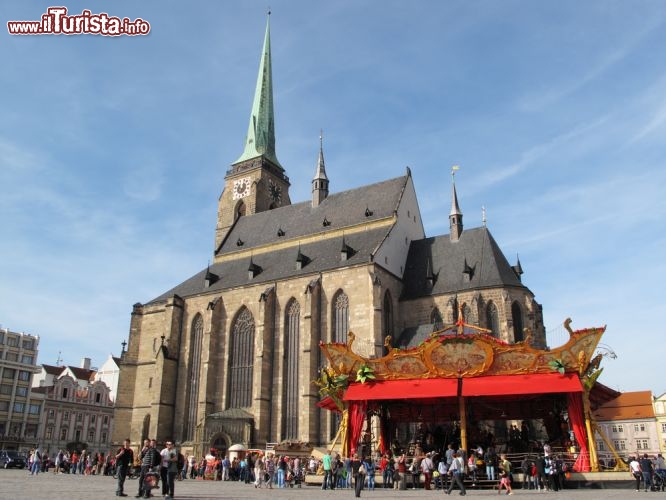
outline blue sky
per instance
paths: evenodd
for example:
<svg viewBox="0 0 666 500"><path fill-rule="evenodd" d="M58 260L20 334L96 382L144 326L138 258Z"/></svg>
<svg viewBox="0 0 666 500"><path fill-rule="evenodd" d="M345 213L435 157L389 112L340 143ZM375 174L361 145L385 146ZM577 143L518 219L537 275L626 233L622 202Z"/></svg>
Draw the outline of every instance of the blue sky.
<svg viewBox="0 0 666 500"><path fill-rule="evenodd" d="M451 164L461 165L456 181L466 227L481 225L481 207L486 206L488 226L511 262L520 254L525 283L543 306L550 346L564 343L563 319L571 316L574 328L609 325L603 340L618 356L604 361L603 383L620 390L652 390L656 396L666 391L664 367L666 168L666 11L661 1L347 1L325 2L273 0L271 23L278 158L291 178L291 201L309 200L321 129L332 192L400 176L411 167L428 236L447 234ZM87 10L151 22L151 34L135 37L0 35L0 185L3 195L0 214L0 325L41 336L39 362L54 364L60 351L65 364L77 364L85 355L99 366L127 337L132 304L150 300L205 267L212 254L217 201L227 167L241 154L254 88L265 24L267 2L65 2L72 14ZM52 4L37 1L0 3L1 20L38 20Z"/></svg>

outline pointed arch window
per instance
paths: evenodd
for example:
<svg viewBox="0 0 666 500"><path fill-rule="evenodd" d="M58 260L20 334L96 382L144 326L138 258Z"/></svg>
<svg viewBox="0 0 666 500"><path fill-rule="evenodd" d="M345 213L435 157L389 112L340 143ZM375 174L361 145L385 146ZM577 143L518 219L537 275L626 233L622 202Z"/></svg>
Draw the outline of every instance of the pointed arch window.
<svg viewBox="0 0 666 500"><path fill-rule="evenodd" d="M523 327L523 321L522 310L518 302L514 301L511 307L513 327L514 338L514 342L519 342L524 340Z"/></svg>
<svg viewBox="0 0 666 500"><path fill-rule="evenodd" d="M389 290L387 290L384 296L383 307L383 335L384 339L389 336L392 336L393 328L393 319L392 302L391 295ZM384 346L384 355L388 354L388 349Z"/></svg>
<svg viewBox="0 0 666 500"><path fill-rule="evenodd" d="M443 329L444 325L442 317L438 307L434 307L431 312L430 317L430 322L433 326L433 331L435 331Z"/></svg>
<svg viewBox="0 0 666 500"><path fill-rule="evenodd" d="M495 304L491 301L489 301L486 308L486 328L492 331L492 337L499 338L499 320L497 308Z"/></svg>
<svg viewBox="0 0 666 500"><path fill-rule="evenodd" d="M466 303L462 305L463 319L465 323L472 324L472 311L470 307Z"/></svg>
<svg viewBox="0 0 666 500"><path fill-rule="evenodd" d="M244 408L252 406L252 401L255 323L251 313L247 308L243 307L236 317L231 330L230 353L228 408Z"/></svg>
<svg viewBox="0 0 666 500"><path fill-rule="evenodd" d="M245 204L241 199L236 206L236 207L234 215L234 219L238 219L242 216L246 215L246 206Z"/></svg>
<svg viewBox="0 0 666 500"><path fill-rule="evenodd" d="M349 326L348 322L349 300L347 295L341 290L336 293L333 302L333 311L332 338L334 342L342 343L346 343L347 341Z"/></svg>
<svg viewBox="0 0 666 500"><path fill-rule="evenodd" d="M285 405L283 428L283 439L298 439L299 403L298 399L299 393L299 355L300 333L300 304L293 298L288 304L286 311L285 324L285 360L284 367L285 373L284 377L285 381L284 386L284 407Z"/></svg>
<svg viewBox="0 0 666 500"><path fill-rule="evenodd" d="M190 338L190 354L188 375L187 379L188 383L187 411L184 436L188 440L194 439L194 429L196 425L201 359L201 355L203 335L203 318L201 314L197 314L192 322Z"/></svg>
<svg viewBox="0 0 666 500"><path fill-rule="evenodd" d="M459 306L457 298L457 296L450 301L451 309L452 307L451 313L452 323L455 323L454 324L458 321L459 311Z"/></svg>

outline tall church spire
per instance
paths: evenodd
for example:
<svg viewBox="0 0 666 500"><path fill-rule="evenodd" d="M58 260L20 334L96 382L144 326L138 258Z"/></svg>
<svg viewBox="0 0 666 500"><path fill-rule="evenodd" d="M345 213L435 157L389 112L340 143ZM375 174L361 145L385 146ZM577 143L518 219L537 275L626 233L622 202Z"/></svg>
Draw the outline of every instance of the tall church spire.
<svg viewBox="0 0 666 500"><path fill-rule="evenodd" d="M455 172L460 168L456 165L452 167L452 202L451 211L449 215L450 225L450 237L451 241L458 241L462 233L463 227L462 221L463 217L462 213L459 207L455 185Z"/></svg>
<svg viewBox="0 0 666 500"><path fill-rule="evenodd" d="M251 115L243 153L235 163L262 156L269 160L277 166L282 168L276 157L275 148L274 114L273 105L272 76L270 42L270 11L267 20L263 49L259 69Z"/></svg>
<svg viewBox="0 0 666 500"><path fill-rule="evenodd" d="M329 192L328 186L329 182L325 169L323 150L323 130L320 133L320 148L316 172L312 182L312 205L317 206L328 196Z"/></svg>

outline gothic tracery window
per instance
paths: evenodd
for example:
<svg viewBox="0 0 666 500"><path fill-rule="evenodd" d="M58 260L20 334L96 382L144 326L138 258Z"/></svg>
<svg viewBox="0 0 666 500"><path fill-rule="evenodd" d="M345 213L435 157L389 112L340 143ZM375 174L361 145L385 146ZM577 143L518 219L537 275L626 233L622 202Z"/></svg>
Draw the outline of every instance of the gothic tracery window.
<svg viewBox="0 0 666 500"><path fill-rule="evenodd" d="M254 341L255 325L253 316L247 308L243 307L233 323L230 337L230 355L228 408L243 408L252 406L252 399L254 356Z"/></svg>
<svg viewBox="0 0 666 500"><path fill-rule="evenodd" d="M491 301L489 301L486 308L486 328L492 331L492 336L499 339L499 321L497 308L495 304Z"/></svg>
<svg viewBox="0 0 666 500"><path fill-rule="evenodd" d="M298 402L299 388L299 354L300 332L300 304L293 298L287 306L285 322L285 337L284 392L285 411L282 413L285 415L283 435L284 439L294 439L298 438L298 430L299 408Z"/></svg>
<svg viewBox="0 0 666 500"><path fill-rule="evenodd" d="M188 388L189 394L187 399L188 403L184 434L186 439L190 440L194 438L194 429L196 425L200 372L201 354L203 334L203 319L201 314L197 314L192 323L190 339L190 354L188 376Z"/></svg>
<svg viewBox="0 0 666 500"><path fill-rule="evenodd" d="M444 325L442 317L440 312L438 308L434 307L430 315L430 323L432 323L433 327L433 331L441 330L442 329Z"/></svg>
<svg viewBox="0 0 666 500"><path fill-rule="evenodd" d="M348 320L349 301L347 296L341 289L335 296L333 302L333 323L332 325L333 333L332 337L334 342L342 343L346 343L349 329Z"/></svg>
<svg viewBox="0 0 666 500"><path fill-rule="evenodd" d="M514 301L511 307L512 318L513 324L514 342L519 342L524 340L522 311L520 306L517 301Z"/></svg>

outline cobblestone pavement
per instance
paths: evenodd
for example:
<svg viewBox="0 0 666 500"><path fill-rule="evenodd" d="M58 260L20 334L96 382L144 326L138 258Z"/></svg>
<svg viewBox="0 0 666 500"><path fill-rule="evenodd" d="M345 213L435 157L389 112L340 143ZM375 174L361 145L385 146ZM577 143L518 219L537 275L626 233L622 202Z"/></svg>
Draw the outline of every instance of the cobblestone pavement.
<svg viewBox="0 0 666 500"><path fill-rule="evenodd" d="M97 476L86 476L48 473L31 476L24 470L0 470L0 499L12 500L16 499L83 500L115 498L116 481L111 477ZM175 499L215 499L220 498L237 500L246 499L297 499L310 500L316 496L316 500L323 499L354 498L353 490L322 491L318 486L304 486L300 489L294 488L266 490L235 482L220 482L185 480L175 483ZM606 489L569 489L558 492L547 492L539 493L515 489L511 498L520 498L526 500L544 498L567 500L577 500L643 498L666 498L666 493L637 493L629 482L623 482L621 487ZM402 499L457 498L459 493L455 489L451 496L445 496L442 491L407 490L399 491L377 489L373 491L363 490L362 497L380 500L394 498ZM128 495L127 499L133 499L138 489L137 479L129 480L125 484L125 491ZM498 498L497 492L468 490L467 498L481 497ZM155 489L155 500L161 500L160 489Z"/></svg>

